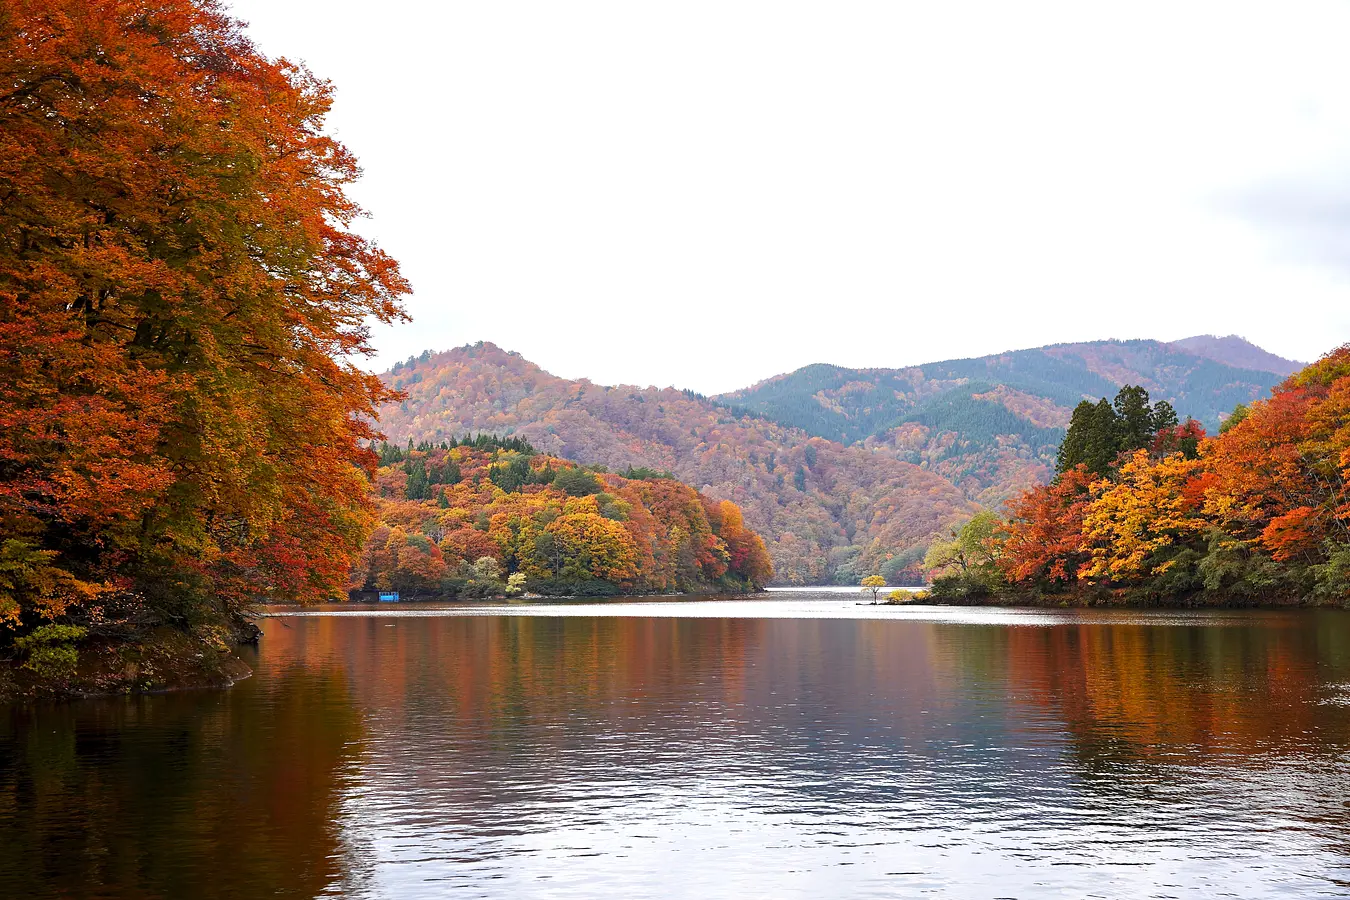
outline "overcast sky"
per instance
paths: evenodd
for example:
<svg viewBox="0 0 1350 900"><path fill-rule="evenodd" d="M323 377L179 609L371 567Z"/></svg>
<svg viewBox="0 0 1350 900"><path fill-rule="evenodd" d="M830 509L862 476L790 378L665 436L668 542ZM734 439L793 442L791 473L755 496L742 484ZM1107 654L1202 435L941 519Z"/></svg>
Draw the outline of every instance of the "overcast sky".
<svg viewBox="0 0 1350 900"><path fill-rule="evenodd" d="M722 392L813 362L893 367L1072 340L1238 333L1282 355L1307 360L1350 338L1350 6L1345 3L941 2L473 2L237 0L229 4L265 53L304 62L338 88L331 128L359 157L367 174L353 192L372 215L360 228L398 258L413 284L412 324L376 330L377 369L416 352L489 339L567 377Z"/></svg>

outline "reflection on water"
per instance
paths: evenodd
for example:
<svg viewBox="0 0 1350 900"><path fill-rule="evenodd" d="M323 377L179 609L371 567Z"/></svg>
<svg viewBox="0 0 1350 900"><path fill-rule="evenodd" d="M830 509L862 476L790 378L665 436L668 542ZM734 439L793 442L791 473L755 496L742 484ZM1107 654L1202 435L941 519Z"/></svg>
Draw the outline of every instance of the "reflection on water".
<svg viewBox="0 0 1350 900"><path fill-rule="evenodd" d="M1350 615L1330 613L1125 614L871 608L829 597L726 604L637 603L495 610L381 608L374 614L288 616L266 620L256 676L231 690L11 709L0 720L0 896L209 897L302 896L842 896L1073 897L1346 896L1350 879Z"/></svg>
<svg viewBox="0 0 1350 900"><path fill-rule="evenodd" d="M205 897L314 896L340 877L338 812L347 766L361 755L361 720L342 669L329 666L303 667L294 660L270 669L266 690L189 693L10 709L0 723L0 896Z"/></svg>

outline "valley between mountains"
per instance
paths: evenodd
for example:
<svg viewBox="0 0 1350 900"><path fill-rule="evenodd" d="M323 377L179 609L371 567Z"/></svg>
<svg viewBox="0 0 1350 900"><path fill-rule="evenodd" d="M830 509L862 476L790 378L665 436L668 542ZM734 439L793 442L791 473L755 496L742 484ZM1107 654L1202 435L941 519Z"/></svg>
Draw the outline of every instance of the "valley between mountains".
<svg viewBox="0 0 1350 900"><path fill-rule="evenodd" d="M543 453L618 472L633 466L668 472L711 497L733 501L743 509L746 525L764 536L779 583L854 583L862 573L880 571L892 584L920 580L919 562L934 535L1048 478L1073 408L1080 400L1113 396L1125 384L1139 385L1212 431L1235 406L1261 397L1302 364L1275 356L1240 338L1201 336L1172 343L1144 340L1066 344L897 369L858 369L816 364L713 399L674 388L607 386L556 377L519 355L486 342L414 357L381 377L406 398L380 408L381 427L391 442L438 442L476 432L522 437Z"/></svg>

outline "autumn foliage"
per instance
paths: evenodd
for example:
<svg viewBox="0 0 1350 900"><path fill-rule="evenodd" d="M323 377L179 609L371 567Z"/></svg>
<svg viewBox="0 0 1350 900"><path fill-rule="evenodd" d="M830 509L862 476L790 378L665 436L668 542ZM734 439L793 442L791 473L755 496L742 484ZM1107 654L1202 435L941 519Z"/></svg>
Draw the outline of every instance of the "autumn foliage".
<svg viewBox="0 0 1350 900"><path fill-rule="evenodd" d="M407 394L407 401L382 405L379 421L392 440L439 443L469 430L521 435L544 454L625 471L632 467L671 472L679 480L734 503L742 510L746 525L765 537L779 582L796 584L855 583L865 574L881 571L892 584L903 581L907 564L921 559L930 535L957 519L972 515L979 508L942 476L862 447L845 447L766 420L747 417L684 390L600 385L556 377L521 357L485 342L440 353L425 353L397 366L386 376L388 385Z"/></svg>
<svg viewBox="0 0 1350 900"><path fill-rule="evenodd" d="M571 462L527 451L481 446L423 446L405 451L385 447L375 483L380 520L354 570L350 586L354 591L393 590L421 596L486 596L507 592L509 575L520 574L527 589L552 594L740 590L760 588L773 574L763 541L745 526L738 505L704 496L683 483L665 478L632 478L581 469ZM430 472L426 487L413 475Z"/></svg>
<svg viewBox="0 0 1350 900"><path fill-rule="evenodd" d="M999 568L1012 586L1050 592L1071 588L1104 589L1144 600L1230 603L1291 601L1340 604L1350 601L1350 495L1350 348L1348 344L1287 379L1269 398L1243 409L1216 437L1207 437L1191 423L1161 430L1149 448L1122 454L1100 478L1080 465L1063 473L1057 482L1031 490L1012 503L998 540Z"/></svg>
<svg viewBox="0 0 1350 900"><path fill-rule="evenodd" d="M343 192L358 173L356 159L321 130L332 91L303 68L259 55L235 23L208 0L13 0L0 5L0 622L12 627L60 617L96 620L114 615L187 623L261 599L312 599L339 591L370 522L363 439L371 436L367 416L391 392L348 360L366 350L366 320L395 320L406 286L394 261L350 230L360 211Z"/></svg>

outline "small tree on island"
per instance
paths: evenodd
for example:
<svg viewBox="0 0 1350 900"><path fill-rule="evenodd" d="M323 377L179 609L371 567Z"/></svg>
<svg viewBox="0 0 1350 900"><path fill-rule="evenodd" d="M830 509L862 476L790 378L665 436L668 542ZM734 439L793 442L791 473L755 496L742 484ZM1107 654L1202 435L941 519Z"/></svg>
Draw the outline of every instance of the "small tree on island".
<svg viewBox="0 0 1350 900"><path fill-rule="evenodd" d="M870 592L872 597L872 605L877 605L877 597L879 590L886 586L885 578L879 575L872 575L864 578L861 583L864 593Z"/></svg>

